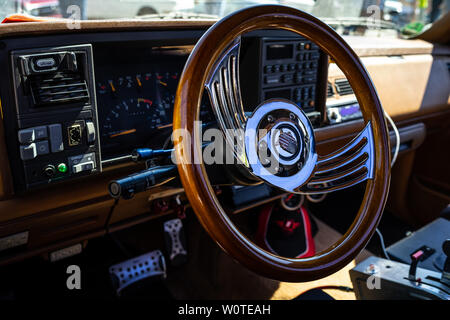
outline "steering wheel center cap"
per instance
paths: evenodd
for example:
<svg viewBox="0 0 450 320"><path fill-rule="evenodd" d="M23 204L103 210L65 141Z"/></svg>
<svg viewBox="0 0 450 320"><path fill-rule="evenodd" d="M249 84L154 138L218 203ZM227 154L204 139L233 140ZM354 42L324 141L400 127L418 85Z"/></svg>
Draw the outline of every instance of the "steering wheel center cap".
<svg viewBox="0 0 450 320"><path fill-rule="evenodd" d="M273 154L278 157L278 160L284 164L288 164L294 160L298 158L301 153L303 145L300 131L295 125L288 122L281 122L272 128L271 133L271 149Z"/></svg>
<svg viewBox="0 0 450 320"><path fill-rule="evenodd" d="M313 128L307 116L296 104L284 99L270 99L261 104L248 119L245 130L245 145L248 165L253 174L272 185L291 192L297 192L301 186L307 182L313 173L317 160L317 155L315 151L315 146Z"/></svg>

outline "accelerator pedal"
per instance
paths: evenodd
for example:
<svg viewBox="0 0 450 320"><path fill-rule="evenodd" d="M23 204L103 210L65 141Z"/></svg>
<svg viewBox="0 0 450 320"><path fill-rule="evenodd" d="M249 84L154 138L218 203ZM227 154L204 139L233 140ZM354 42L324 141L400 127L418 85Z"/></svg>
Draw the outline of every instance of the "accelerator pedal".
<svg viewBox="0 0 450 320"><path fill-rule="evenodd" d="M164 235L166 246L170 261L172 266L179 266L185 263L188 255L186 247L186 241L183 224L180 219L176 218L176 219L169 220L164 223Z"/></svg>

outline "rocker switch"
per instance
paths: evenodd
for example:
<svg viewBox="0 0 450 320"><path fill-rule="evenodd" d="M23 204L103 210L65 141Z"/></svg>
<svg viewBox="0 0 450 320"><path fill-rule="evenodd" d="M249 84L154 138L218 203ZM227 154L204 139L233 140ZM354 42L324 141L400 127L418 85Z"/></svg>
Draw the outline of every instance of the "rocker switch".
<svg viewBox="0 0 450 320"><path fill-rule="evenodd" d="M91 121L87 121L86 124L87 135L87 139L88 143L92 143L95 142L96 138L96 133L94 123Z"/></svg>

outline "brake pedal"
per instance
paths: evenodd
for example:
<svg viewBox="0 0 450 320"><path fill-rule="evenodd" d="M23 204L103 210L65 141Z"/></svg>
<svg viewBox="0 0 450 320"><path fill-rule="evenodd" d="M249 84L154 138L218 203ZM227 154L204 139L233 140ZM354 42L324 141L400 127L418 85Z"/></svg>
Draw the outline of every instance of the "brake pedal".
<svg viewBox="0 0 450 320"><path fill-rule="evenodd" d="M116 294L120 297L122 290L134 283L149 278L157 278L162 279L166 278L166 266L164 256L160 250L156 250L145 254L125 261L114 265L109 268L109 272L116 290Z"/></svg>
<svg viewBox="0 0 450 320"><path fill-rule="evenodd" d="M187 253L185 235L183 225L180 219L176 218L165 222L164 225L164 235L167 251L169 254L169 258L173 266L179 266L187 261Z"/></svg>

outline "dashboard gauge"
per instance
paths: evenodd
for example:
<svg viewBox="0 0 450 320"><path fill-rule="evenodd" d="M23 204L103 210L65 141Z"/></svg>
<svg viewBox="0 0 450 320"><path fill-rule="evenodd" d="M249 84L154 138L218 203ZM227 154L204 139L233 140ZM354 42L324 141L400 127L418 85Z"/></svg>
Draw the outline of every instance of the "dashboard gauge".
<svg viewBox="0 0 450 320"><path fill-rule="evenodd" d="M165 121L165 110L156 104L154 104L152 100L141 98L130 98L130 99L119 101L115 106L111 108L104 120L102 128L102 138L113 139L123 136L134 134L148 134L151 129L155 129L159 124Z"/></svg>
<svg viewBox="0 0 450 320"><path fill-rule="evenodd" d="M174 100L174 98L176 91L178 83L178 72L166 72L164 73L156 73L155 76L156 85L157 87L157 91L159 94L160 99L163 99L170 98ZM169 101L172 103L175 101Z"/></svg>
<svg viewBox="0 0 450 320"><path fill-rule="evenodd" d="M299 194L287 194L280 199L280 203L283 208L289 211L294 211L300 208L304 202L304 196Z"/></svg>

